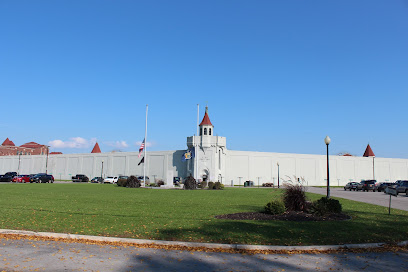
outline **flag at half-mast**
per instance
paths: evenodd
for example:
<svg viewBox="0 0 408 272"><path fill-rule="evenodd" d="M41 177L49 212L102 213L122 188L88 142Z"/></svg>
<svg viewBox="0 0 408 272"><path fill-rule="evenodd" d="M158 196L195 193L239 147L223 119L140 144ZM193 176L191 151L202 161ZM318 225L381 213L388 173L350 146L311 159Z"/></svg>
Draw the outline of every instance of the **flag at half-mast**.
<svg viewBox="0 0 408 272"><path fill-rule="evenodd" d="M138 157L140 157L144 149L145 145L145 138L141 144L140 148L139 149L139 153Z"/></svg>

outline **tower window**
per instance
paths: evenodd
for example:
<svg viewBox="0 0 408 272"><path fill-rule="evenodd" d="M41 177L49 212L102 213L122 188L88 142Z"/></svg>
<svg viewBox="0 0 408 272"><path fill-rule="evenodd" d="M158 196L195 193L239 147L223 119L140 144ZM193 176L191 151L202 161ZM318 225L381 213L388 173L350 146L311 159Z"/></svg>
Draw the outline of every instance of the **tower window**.
<svg viewBox="0 0 408 272"><path fill-rule="evenodd" d="M211 127L210 129L209 127L209 135L211 135L212 131Z"/></svg>
<svg viewBox="0 0 408 272"><path fill-rule="evenodd" d="M207 135L207 128L204 128L204 135Z"/></svg>
<svg viewBox="0 0 408 272"><path fill-rule="evenodd" d="M202 128L200 128L200 136L202 136Z"/></svg>

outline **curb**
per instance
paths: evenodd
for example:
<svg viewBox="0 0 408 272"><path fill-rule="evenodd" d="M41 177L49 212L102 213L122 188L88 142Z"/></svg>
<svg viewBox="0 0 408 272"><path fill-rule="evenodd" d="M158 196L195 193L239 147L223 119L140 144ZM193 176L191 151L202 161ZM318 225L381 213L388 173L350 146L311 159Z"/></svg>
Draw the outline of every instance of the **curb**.
<svg viewBox="0 0 408 272"><path fill-rule="evenodd" d="M159 246L169 246L180 247L188 249L202 248L209 249L233 250L254 251L300 251L304 252L309 251L327 251L345 249L366 249L381 248L387 245L386 243L373 243L355 244L333 245L323 245L301 246L279 246L257 245L235 244L205 243L189 242L171 241L123 238L96 236L72 234L28 231L18 230L0 229L0 235L18 235L32 237L36 237L60 239L77 240L79 242L84 240L89 241L96 242L119 243L144 246L148 245ZM408 240L397 243L397 246L408 246Z"/></svg>

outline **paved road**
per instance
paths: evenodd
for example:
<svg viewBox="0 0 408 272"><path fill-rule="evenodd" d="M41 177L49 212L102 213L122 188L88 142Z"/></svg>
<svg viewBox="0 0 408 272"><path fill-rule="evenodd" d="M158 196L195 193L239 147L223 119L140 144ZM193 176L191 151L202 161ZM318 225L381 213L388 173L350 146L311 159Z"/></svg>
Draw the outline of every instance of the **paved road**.
<svg viewBox="0 0 408 272"><path fill-rule="evenodd" d="M242 254L197 252L151 249L143 249L131 247L118 247L82 244L78 243L66 244L61 242L18 240L9 240L1 239L0 244L0 270L9 271L130 271L241 271L328 271L332 270L343 271L408 271L408 251L377 253L347 253L325 254L296 254L292 255L274 254L266 255L260 254L250 255Z"/></svg>
<svg viewBox="0 0 408 272"><path fill-rule="evenodd" d="M331 188L330 192L331 196L343 198L373 204L388 207L389 205L390 196L381 192L373 192L351 191L346 191L342 188ZM391 196L391 207L397 209L408 211L408 198L405 194L401 194L397 197ZM320 194L325 195L327 194L327 189L318 187L307 187L306 191L308 192Z"/></svg>

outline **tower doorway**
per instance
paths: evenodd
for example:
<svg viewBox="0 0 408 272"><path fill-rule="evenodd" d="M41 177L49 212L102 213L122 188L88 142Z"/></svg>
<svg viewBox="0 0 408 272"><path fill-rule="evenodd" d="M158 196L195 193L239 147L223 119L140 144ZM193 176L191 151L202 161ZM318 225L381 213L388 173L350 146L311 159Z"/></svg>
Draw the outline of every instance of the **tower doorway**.
<svg viewBox="0 0 408 272"><path fill-rule="evenodd" d="M204 169L202 176L201 174L202 180L203 181L204 181L208 182L209 180L209 173L208 169Z"/></svg>

